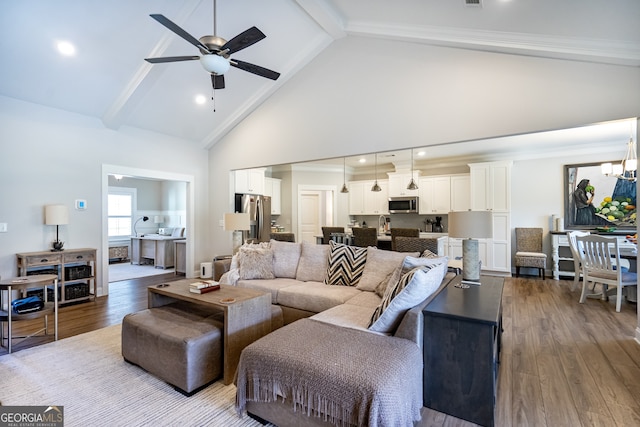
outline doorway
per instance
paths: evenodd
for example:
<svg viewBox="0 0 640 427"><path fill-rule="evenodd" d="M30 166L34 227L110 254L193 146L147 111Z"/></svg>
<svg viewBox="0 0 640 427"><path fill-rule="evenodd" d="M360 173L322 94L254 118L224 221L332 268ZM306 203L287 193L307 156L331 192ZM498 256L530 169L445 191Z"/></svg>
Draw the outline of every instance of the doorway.
<svg viewBox="0 0 640 427"><path fill-rule="evenodd" d="M99 279L97 295L107 295L109 291L109 253L108 210L109 176L120 175L132 178L142 183L161 182L168 186L182 185L187 187L182 191L183 204L184 208L179 214L180 218L176 220L172 218L173 211L168 210L166 215L156 215L152 212L138 211L134 220L139 220L138 216L155 218L159 216L168 221L177 221L184 229L186 266L192 266L194 257L194 235L193 229L194 219L194 177L190 175L185 175L159 171L155 171L112 165L103 165L102 170L102 262L98 264L96 275ZM156 232L161 224L153 221L148 221L150 227L143 232ZM193 277L193 268L186 268L186 277ZM138 228L146 221L138 223ZM159 273L167 273L159 269ZM138 199L143 195L139 194Z"/></svg>
<svg viewBox="0 0 640 427"><path fill-rule="evenodd" d="M298 241L304 241L315 244L318 236L322 236L322 226L333 226L337 220L336 215L336 198L337 188L334 186L323 186L301 185L298 188L298 220L297 224L298 236Z"/></svg>

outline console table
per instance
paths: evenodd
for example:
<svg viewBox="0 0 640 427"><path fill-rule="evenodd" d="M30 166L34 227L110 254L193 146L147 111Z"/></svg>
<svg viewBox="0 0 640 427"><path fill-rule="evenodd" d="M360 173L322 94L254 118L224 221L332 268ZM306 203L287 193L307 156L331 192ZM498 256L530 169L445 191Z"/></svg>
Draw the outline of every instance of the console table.
<svg viewBox="0 0 640 427"><path fill-rule="evenodd" d="M552 231L552 257L553 265L552 270L554 279L559 280L561 276L574 278L575 274L574 259L569 244L567 233L569 231ZM618 244L621 251L627 250L629 251L637 248L634 244L626 240L626 235L633 232L598 233L591 230L591 234L599 234L606 237L616 237L618 240Z"/></svg>
<svg viewBox="0 0 640 427"><path fill-rule="evenodd" d="M497 397L497 381L502 328L502 296L504 279L500 277L482 276L480 286L473 285L465 289L457 287L463 276L459 275L424 308L424 344L423 397L425 406L483 426L493 426L495 422L495 404Z"/></svg>
<svg viewBox="0 0 640 427"><path fill-rule="evenodd" d="M96 279L95 275L96 249L90 248L80 248L78 249L66 249L62 251L44 251L20 253L16 254L18 273L21 277L47 273L58 275L59 297L60 304L92 299L96 297ZM44 297L37 291L38 296Z"/></svg>

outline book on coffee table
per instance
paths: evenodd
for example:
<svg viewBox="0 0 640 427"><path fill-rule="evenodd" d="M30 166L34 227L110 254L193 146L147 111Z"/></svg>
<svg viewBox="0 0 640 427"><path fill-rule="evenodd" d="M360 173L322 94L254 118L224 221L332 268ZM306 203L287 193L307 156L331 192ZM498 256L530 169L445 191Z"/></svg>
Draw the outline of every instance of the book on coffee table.
<svg viewBox="0 0 640 427"><path fill-rule="evenodd" d="M212 281L202 281L198 282L195 282L189 285L189 292L196 293L200 294L209 292L214 291L220 289L218 282Z"/></svg>

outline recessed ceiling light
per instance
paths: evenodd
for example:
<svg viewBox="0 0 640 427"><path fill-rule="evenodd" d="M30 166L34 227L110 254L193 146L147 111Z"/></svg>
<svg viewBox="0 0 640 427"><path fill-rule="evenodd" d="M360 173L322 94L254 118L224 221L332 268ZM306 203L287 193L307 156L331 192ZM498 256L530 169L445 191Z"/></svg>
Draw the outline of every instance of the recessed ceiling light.
<svg viewBox="0 0 640 427"><path fill-rule="evenodd" d="M359 163L365 163L366 161L366 159L365 158L361 158L360 160L359 158Z"/></svg>
<svg viewBox="0 0 640 427"><path fill-rule="evenodd" d="M423 156L427 153L425 151L421 151L416 154L419 156Z"/></svg>
<svg viewBox="0 0 640 427"><path fill-rule="evenodd" d="M73 56L75 53L75 49L74 45L69 42L65 41L58 41L56 45L59 52L64 55L67 56Z"/></svg>
<svg viewBox="0 0 640 427"><path fill-rule="evenodd" d="M197 95L195 98L195 102L200 105L205 104L206 102L206 97L203 95Z"/></svg>

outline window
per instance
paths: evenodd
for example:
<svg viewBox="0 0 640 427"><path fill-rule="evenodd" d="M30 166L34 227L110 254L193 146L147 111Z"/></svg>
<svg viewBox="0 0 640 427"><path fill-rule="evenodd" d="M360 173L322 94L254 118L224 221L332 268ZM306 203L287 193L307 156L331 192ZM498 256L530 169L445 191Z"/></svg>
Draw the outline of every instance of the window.
<svg viewBox="0 0 640 427"><path fill-rule="evenodd" d="M117 188L110 188L108 196L108 238L127 237L132 235L133 213L136 194L135 189Z"/></svg>

